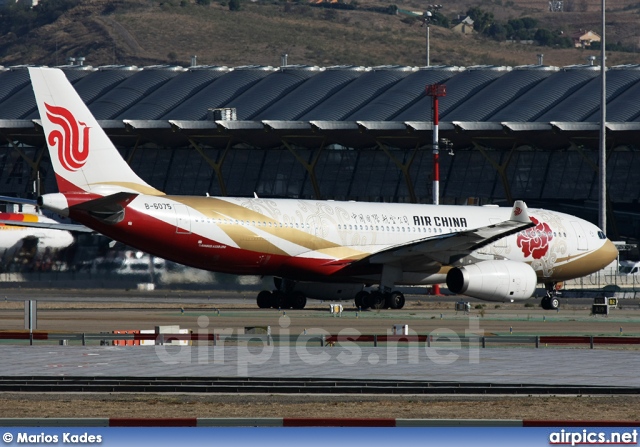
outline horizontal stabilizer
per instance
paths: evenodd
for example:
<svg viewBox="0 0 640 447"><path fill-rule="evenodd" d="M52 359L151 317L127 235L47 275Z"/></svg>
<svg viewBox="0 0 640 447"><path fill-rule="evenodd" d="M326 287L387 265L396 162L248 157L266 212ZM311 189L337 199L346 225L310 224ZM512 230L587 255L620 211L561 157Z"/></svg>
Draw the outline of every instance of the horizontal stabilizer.
<svg viewBox="0 0 640 447"><path fill-rule="evenodd" d="M82 203L72 207L74 210L85 211L95 217L107 223L114 224L120 222L124 216L124 208L139 195L138 194L127 192L120 192Z"/></svg>

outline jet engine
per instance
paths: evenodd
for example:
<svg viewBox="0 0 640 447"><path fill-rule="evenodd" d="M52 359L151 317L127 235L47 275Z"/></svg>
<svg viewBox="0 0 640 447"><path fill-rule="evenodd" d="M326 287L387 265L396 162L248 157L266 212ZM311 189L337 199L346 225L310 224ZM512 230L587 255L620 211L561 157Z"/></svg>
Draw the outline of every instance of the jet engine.
<svg viewBox="0 0 640 447"><path fill-rule="evenodd" d="M484 261L462 267L457 267L450 270L447 275L446 282L450 291L457 294L462 294L488 301L511 301L528 299L535 293L537 281L537 275L531 266L526 263L505 260L501 261Z"/></svg>

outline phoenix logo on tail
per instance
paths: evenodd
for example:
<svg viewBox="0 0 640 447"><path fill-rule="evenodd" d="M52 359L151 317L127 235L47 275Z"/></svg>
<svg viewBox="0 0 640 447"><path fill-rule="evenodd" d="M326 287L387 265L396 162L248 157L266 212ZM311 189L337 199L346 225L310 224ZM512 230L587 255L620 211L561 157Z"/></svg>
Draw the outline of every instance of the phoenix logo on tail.
<svg viewBox="0 0 640 447"><path fill-rule="evenodd" d="M63 130L57 129L50 132L48 136L48 144L57 148L59 161L64 168L69 171L77 171L86 163L89 153L89 128L85 123L77 121L70 111L62 107L53 106L45 103L47 117L51 123L60 126ZM81 134L79 126L83 127ZM82 147L80 144L80 139L82 139Z"/></svg>

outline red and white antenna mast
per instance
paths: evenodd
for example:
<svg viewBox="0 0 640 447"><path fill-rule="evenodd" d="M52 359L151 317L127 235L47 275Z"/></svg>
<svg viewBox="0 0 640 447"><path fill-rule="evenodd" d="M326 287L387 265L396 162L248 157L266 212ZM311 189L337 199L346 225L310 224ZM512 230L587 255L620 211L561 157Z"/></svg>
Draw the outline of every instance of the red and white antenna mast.
<svg viewBox="0 0 640 447"><path fill-rule="evenodd" d="M433 128L433 137L432 141L433 153L433 189L432 193L433 199L432 204L439 205L439 121L438 98L446 96L446 86L442 84L432 84L426 86L426 95L433 97L432 106Z"/></svg>

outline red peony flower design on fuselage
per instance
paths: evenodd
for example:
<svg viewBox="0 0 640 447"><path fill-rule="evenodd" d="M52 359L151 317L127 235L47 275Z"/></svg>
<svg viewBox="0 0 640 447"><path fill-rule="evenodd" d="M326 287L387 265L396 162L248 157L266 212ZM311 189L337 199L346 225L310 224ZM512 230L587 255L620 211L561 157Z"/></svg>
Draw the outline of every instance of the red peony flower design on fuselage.
<svg viewBox="0 0 640 447"><path fill-rule="evenodd" d="M553 238L553 234L548 224L538 221L535 217L530 217L530 219L536 226L522 232L517 235L517 244L522 250L525 258L531 256L535 259L541 259L547 252L549 247L549 243Z"/></svg>

